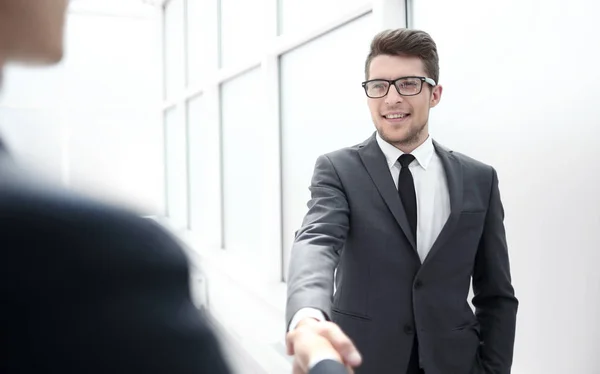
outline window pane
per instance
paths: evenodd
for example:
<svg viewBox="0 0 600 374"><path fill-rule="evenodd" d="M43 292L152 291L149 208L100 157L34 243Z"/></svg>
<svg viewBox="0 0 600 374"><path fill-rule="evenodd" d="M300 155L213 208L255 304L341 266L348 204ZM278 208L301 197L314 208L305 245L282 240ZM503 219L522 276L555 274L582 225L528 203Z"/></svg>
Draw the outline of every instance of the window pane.
<svg viewBox="0 0 600 374"><path fill-rule="evenodd" d="M160 184L163 180L162 172L157 165L161 165L162 161L161 153L163 148L161 132L161 120L149 111L126 109L81 109L77 107L64 115L64 123L69 129L69 170L71 187L90 193L96 197L110 199L119 204L125 204L144 214L156 214L161 208L158 202L162 200L162 189Z"/></svg>
<svg viewBox="0 0 600 374"><path fill-rule="evenodd" d="M211 116L206 104L206 100L202 97L195 97L188 102L188 108L190 167L190 227L204 244L213 248L221 246L221 211L219 125L216 116Z"/></svg>
<svg viewBox="0 0 600 374"><path fill-rule="evenodd" d="M285 270L287 271L287 260L294 233L300 226L303 217L307 210L306 203L310 197L308 189L313 171L316 158L320 155L331 151L358 143L370 136L374 130L366 103L366 98L360 83L363 79L364 63L373 33L371 16L367 15L281 57L282 130L284 237ZM318 60L318 69L314 66Z"/></svg>
<svg viewBox="0 0 600 374"><path fill-rule="evenodd" d="M250 59L259 58L264 45L265 35L263 31L264 17L265 12L264 10L265 0L254 1L244 0L220 0L221 28L221 66L229 66L239 64Z"/></svg>
<svg viewBox="0 0 600 374"><path fill-rule="evenodd" d="M279 0L279 34L295 33L308 30L315 27L329 22L337 17L342 13L373 2L369 0Z"/></svg>
<svg viewBox="0 0 600 374"><path fill-rule="evenodd" d="M208 2L204 0L187 0L187 21L188 37L187 41L188 73L188 85L195 86L201 83L206 75L217 68L218 55L217 57L218 28L216 16L216 9L212 6L215 0Z"/></svg>
<svg viewBox="0 0 600 374"><path fill-rule="evenodd" d="M32 168L37 172L43 173L43 178L49 178L54 182L60 183L63 173L63 167L67 160L64 156L65 146L63 131L64 121L62 112L46 109L39 109L0 107L0 140L12 156L18 160L20 164L28 168ZM4 156L0 152L0 158Z"/></svg>
<svg viewBox="0 0 600 374"><path fill-rule="evenodd" d="M263 196L264 189L262 185L266 179L263 166L269 162L261 147L261 143L266 129L261 123L263 112L261 94L261 78L260 69L255 69L222 85L222 120L224 177L224 204L225 248L234 251L240 251L241 254L250 256L260 249L263 228L260 217L263 207L270 203L269 197Z"/></svg>
<svg viewBox="0 0 600 374"><path fill-rule="evenodd" d="M183 26L184 14L184 5L183 0L170 0L165 11L165 27L164 31L165 43L165 78L166 98L170 99L184 88L184 77L185 69L184 60L184 30Z"/></svg>
<svg viewBox="0 0 600 374"><path fill-rule="evenodd" d="M174 108L167 111L165 115L166 169L167 193L167 214L173 224L175 229L183 229L187 227L187 192L186 131L182 111L178 108Z"/></svg>

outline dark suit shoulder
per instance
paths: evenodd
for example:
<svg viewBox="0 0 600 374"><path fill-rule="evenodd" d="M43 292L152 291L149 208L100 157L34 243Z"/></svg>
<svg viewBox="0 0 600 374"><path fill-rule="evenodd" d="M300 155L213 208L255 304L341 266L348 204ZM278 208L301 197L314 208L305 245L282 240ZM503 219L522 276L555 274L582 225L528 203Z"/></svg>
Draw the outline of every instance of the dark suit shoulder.
<svg viewBox="0 0 600 374"><path fill-rule="evenodd" d="M443 146L438 143L435 143L439 151L444 152L448 152L460 162L466 172L472 174L476 176L484 176L491 177L493 172L494 168L490 165L457 151L451 150Z"/></svg>
<svg viewBox="0 0 600 374"><path fill-rule="evenodd" d="M459 152L454 151L451 153L455 156L465 165L476 168L486 170L491 170L492 166L476 159Z"/></svg>
<svg viewBox="0 0 600 374"><path fill-rule="evenodd" d="M445 152L446 156L458 161L461 167L462 175L464 183L465 204L464 209L480 209L488 204L493 184L496 179L495 174L495 170L492 166L475 159L459 152L447 150L438 144L435 144L438 153Z"/></svg>
<svg viewBox="0 0 600 374"><path fill-rule="evenodd" d="M355 146L346 147L325 153L324 156L326 156L331 159L337 159L341 157L347 157L356 153L360 147L360 145L353 145Z"/></svg>
<svg viewBox="0 0 600 374"><path fill-rule="evenodd" d="M334 165L339 163L340 161L343 162L354 159L358 161L358 150L364 146L366 141L355 145L342 148L323 154L321 157L327 157Z"/></svg>

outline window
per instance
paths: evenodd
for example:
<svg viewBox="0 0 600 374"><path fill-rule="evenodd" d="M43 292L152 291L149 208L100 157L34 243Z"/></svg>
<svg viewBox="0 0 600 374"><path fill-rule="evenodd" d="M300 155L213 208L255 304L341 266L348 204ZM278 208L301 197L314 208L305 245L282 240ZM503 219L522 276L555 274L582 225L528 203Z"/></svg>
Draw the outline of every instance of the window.
<svg viewBox="0 0 600 374"><path fill-rule="evenodd" d="M366 104L364 93L360 83L364 80L364 63L372 36L372 15L366 15L282 56L280 62L281 70L282 166L284 249L285 257L284 268L287 272L287 257L292 244L294 232L300 227L303 217L307 210L306 203L311 196L308 189L316 159L320 155L337 149L355 144L368 137L374 130ZM336 50L336 54L331 54L330 50Z"/></svg>
<svg viewBox="0 0 600 374"><path fill-rule="evenodd" d="M216 36L218 32L217 11L217 5L216 1L195 0L187 0L186 8L187 46L187 66L188 86L195 87L201 84L207 77L209 72L217 70L217 59L206 58L209 56L218 54L218 40Z"/></svg>
<svg viewBox="0 0 600 374"><path fill-rule="evenodd" d="M176 229L185 229L188 225L188 218L187 159L186 130L182 111L179 107L175 107L165 112L165 127L164 131L165 137L166 165L167 214L171 222L172 226Z"/></svg>
<svg viewBox="0 0 600 374"><path fill-rule="evenodd" d="M47 109L25 109L5 107L0 107L0 122L2 126L0 134L5 147L25 166L36 165L36 169L43 173L45 177L52 177L54 182L60 182L60 179L68 177L64 170L63 161L65 150L63 144L66 140L64 134L56 130L61 129L63 119L59 114Z"/></svg>
<svg viewBox="0 0 600 374"><path fill-rule="evenodd" d="M194 231L204 246L212 248L221 248L222 244L221 212L220 153L220 140L218 119L210 113L216 110L210 100L202 96L197 96L190 99L187 104L188 116L189 167L190 187L190 229Z"/></svg>
<svg viewBox="0 0 600 374"><path fill-rule="evenodd" d="M172 0L167 3L164 15L164 34L165 62L165 99L171 99L184 89L185 82L184 55L185 51L184 36L184 0Z"/></svg>
<svg viewBox="0 0 600 374"><path fill-rule="evenodd" d="M220 14L221 18L220 29L221 44L220 49L221 53L220 57L221 67L228 67L246 63L249 61L260 59L265 39L264 17L266 0L220 0Z"/></svg>
<svg viewBox="0 0 600 374"><path fill-rule="evenodd" d="M251 256L262 244L262 233L269 228L264 228L260 218L263 207L269 204L269 197L263 195L263 185L268 177L264 172L264 165L269 163L269 155L264 153L262 145L266 130L261 118L264 112L263 102L261 98L261 69L254 69L223 84L221 91L222 132L223 136L223 172L225 248L240 252L244 256Z"/></svg>

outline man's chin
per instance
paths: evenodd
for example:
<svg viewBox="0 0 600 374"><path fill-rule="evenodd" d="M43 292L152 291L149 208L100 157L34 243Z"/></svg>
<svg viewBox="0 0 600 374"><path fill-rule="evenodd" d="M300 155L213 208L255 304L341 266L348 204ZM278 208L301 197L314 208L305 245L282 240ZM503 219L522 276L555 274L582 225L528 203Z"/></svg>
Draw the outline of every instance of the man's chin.
<svg viewBox="0 0 600 374"><path fill-rule="evenodd" d="M389 143L396 144L407 144L411 142L412 138L414 138L415 137L411 134L392 132L385 132L380 136Z"/></svg>

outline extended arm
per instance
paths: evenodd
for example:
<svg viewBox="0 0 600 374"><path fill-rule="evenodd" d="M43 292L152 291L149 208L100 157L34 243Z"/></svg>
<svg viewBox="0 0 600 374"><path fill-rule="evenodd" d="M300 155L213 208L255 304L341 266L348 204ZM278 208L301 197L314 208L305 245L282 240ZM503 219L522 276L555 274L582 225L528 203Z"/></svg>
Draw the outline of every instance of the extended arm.
<svg viewBox="0 0 600 374"><path fill-rule="evenodd" d="M289 326L291 320L300 309L309 307L322 311L327 319L329 318L333 293L334 271L339 262L340 252L345 242L349 226L349 208L342 184L330 159L326 156L320 156L317 160L310 188L311 194L311 199L308 204L309 210L305 217L301 228L298 232L291 252L290 267L288 281L288 297L286 311L286 319Z"/></svg>

